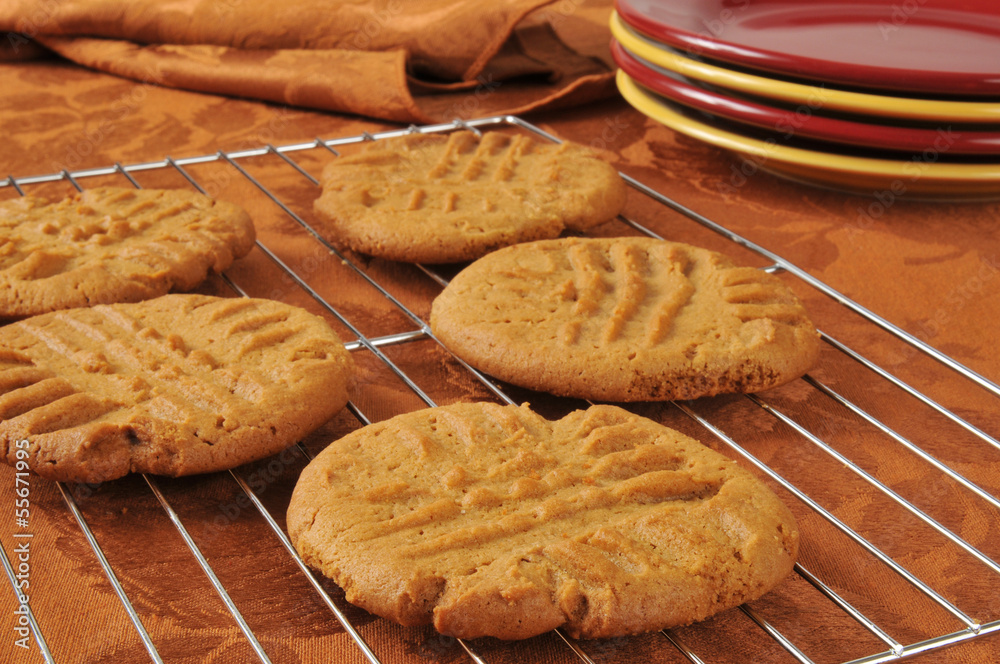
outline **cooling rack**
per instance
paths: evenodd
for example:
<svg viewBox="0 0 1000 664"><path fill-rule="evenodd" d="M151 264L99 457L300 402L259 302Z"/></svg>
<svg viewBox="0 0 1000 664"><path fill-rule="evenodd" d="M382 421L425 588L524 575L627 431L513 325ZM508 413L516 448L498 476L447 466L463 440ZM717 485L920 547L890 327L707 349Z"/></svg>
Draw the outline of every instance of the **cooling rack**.
<svg viewBox="0 0 1000 664"><path fill-rule="evenodd" d="M0 557L11 592L4 594L15 627L27 625L31 643L10 661L175 661L348 662L777 662L873 664L936 654L962 644L970 662L996 653L1000 620L1000 453L995 420L978 414L995 412L1000 386L848 298L800 267L622 173L633 190L626 213L600 234L642 234L674 240L678 227L765 270L780 274L813 311L825 345L819 368L796 383L760 394L627 407L683 431L736 459L774 488L795 512L802 534L802 552L793 576L767 596L701 623L647 635L601 641L575 641L559 630L526 643L447 639L428 629L395 627L347 604L338 588L311 571L295 553L284 531L284 510L299 470L333 436L404 411L459 400L529 401L548 416L559 416L586 403L539 395L491 380L454 357L434 338L426 322L431 302L457 268L392 264L336 250L311 215L322 166L359 144L411 132L497 129L559 139L516 117L504 116L199 156L0 180L0 192L83 188L100 185L188 187L247 206L259 227L256 249L204 289L222 295L270 297L306 307L330 320L359 364L359 381L344 414L282 455L224 473L195 478L134 477L101 486L32 482L34 532L3 526ZM82 644L78 635L95 631L49 619L61 583L89 588L88 600L112 615L109 645ZM35 558L29 602L18 602L19 551L28 537L48 542L79 565L46 584L43 551ZM166 520L171 525L148 535L147 525ZM947 446L925 433L947 431ZM871 338L892 353L869 351ZM74 613L85 622L87 605Z"/></svg>

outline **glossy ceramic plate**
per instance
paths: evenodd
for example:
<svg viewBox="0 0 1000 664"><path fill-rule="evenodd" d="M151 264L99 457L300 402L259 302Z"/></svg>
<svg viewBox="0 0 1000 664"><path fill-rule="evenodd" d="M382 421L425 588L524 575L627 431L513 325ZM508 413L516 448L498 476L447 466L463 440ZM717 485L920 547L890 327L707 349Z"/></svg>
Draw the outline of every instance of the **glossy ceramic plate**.
<svg viewBox="0 0 1000 664"><path fill-rule="evenodd" d="M687 79L634 56L612 39L611 50L616 63L632 78L646 88L674 102L724 118L761 128L783 138L799 137L869 148L918 152L930 148L945 146L950 154L987 154L1000 155L1000 131L975 131L951 127L921 128L882 124L874 124L820 115L821 110L808 107L793 109L770 106L742 97L722 94L712 89L694 85Z"/></svg>
<svg viewBox="0 0 1000 664"><path fill-rule="evenodd" d="M883 159L822 152L781 145L775 142L747 137L689 117L677 106L645 90L620 69L617 75L618 88L625 99L640 112L680 133L718 147L733 151L746 159L753 172L760 169L797 181L891 199L901 196L948 199L1000 198L1000 164L960 163L941 163L925 155L915 156L910 160Z"/></svg>
<svg viewBox="0 0 1000 664"><path fill-rule="evenodd" d="M617 9L626 23L656 40L693 55L700 55L759 70L838 84L925 94L1000 96L1000 14L996 0L752 0L616 0Z"/></svg>
<svg viewBox="0 0 1000 664"><path fill-rule="evenodd" d="M623 23L617 14L613 14L610 22L612 34L619 43L631 53L660 67L695 80L707 82L724 88L792 103L863 115L935 122L961 122L1000 123L1000 102L939 100L889 96L842 90L769 78L717 66L686 57L667 47L639 35Z"/></svg>

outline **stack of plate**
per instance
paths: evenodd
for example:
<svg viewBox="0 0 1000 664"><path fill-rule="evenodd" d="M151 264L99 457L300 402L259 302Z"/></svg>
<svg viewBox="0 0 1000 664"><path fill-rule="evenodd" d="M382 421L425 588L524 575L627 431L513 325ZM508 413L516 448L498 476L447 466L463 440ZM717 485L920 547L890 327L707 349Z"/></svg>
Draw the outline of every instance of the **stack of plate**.
<svg viewBox="0 0 1000 664"><path fill-rule="evenodd" d="M695 0L616 0L617 11L611 21L613 54L619 66L618 86L625 99L641 112L679 132L740 154L747 160L744 172L760 169L805 182L879 195L951 198L1000 197L1000 7L995 0Z"/></svg>

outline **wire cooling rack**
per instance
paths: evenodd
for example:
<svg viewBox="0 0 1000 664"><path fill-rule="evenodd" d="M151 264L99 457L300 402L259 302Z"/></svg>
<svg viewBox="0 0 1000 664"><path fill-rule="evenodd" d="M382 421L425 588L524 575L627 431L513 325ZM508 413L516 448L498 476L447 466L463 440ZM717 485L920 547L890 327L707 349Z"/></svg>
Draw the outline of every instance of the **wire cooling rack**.
<svg viewBox="0 0 1000 664"><path fill-rule="evenodd" d="M820 369L791 385L761 394L629 407L635 411L685 431L740 461L776 490L795 511L803 536L802 554L791 578L766 597L697 625L611 641L575 641L557 629L528 646L485 639L468 642L440 637L428 629L391 627L345 603L338 589L306 567L284 534L284 509L297 472L324 442L313 438L272 460L212 476L193 488L215 495L216 486L237 487L220 510L255 513L252 523L238 527L246 545L282 555L286 576L248 590L230 573L201 512L192 514L184 480L144 476L126 488L158 504L215 597L238 628L235 661L471 662L842 662L872 664L912 658L970 642L996 644L1000 630L1000 478L1000 442L984 429L996 424L966 420L952 402L946 405L928 395L939 382L986 409L995 408L1000 386L839 293L803 269L623 174L636 193L613 232L671 237L663 215L697 226L786 279L815 308L825 347ZM261 226L255 252L232 267L215 285L220 294L264 296L304 305L326 317L341 333L363 372L355 397L331 430L340 433L405 410L471 397L514 404L529 399L556 415L586 404L532 394L493 381L449 354L434 338L426 322L430 302L447 282L453 268L393 265L338 251L312 222L311 201L318 193L320 167L356 144L412 132L497 129L559 139L518 118L506 116L301 143L47 175L0 180L0 192L56 185L82 189L91 185L182 186L247 204L270 221ZM118 497L101 495L101 486L55 484L55 504L73 525L59 535L77 544L82 565L98 565L128 621L117 635L155 663L171 659L177 644L165 643L156 627L158 598L114 553L130 537L141 539L146 515L123 513L112 529L99 510ZM77 661L73 632L39 614L37 601L17 603L18 541L15 533L3 540L0 556L19 616L29 623L37 661ZM888 364L826 331L823 322L858 321L844 328L889 339L904 359L891 365L924 364L928 383L915 386L882 367ZM294 647L299 634L336 631L338 649L310 655ZM274 620L295 625L272 639L259 604L291 602L295 610L275 609ZM921 436L929 426L961 443L943 450ZM177 553L150 549L148 556L168 568ZM905 481L898 468L921 467L920 482ZM919 553L900 553L900 542L916 542ZM191 602L204 601L205 594L192 591ZM395 384L390 394L371 386Z"/></svg>

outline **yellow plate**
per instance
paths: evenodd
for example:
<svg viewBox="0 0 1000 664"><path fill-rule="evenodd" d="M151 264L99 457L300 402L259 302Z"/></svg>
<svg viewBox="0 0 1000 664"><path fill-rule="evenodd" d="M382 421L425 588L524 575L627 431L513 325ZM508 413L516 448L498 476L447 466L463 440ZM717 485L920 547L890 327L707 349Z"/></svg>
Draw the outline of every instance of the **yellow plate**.
<svg viewBox="0 0 1000 664"><path fill-rule="evenodd" d="M763 96L796 104L807 104L812 111L821 108L886 117L933 121L1000 122L1000 103L920 99L877 95L778 80L719 67L688 58L634 31L623 22L617 13L613 13L610 23L612 34L626 50L654 64L690 78L750 94Z"/></svg>
<svg viewBox="0 0 1000 664"><path fill-rule="evenodd" d="M882 159L820 152L781 145L772 140L760 140L716 128L684 115L673 105L643 88L620 69L617 74L617 86L624 98L640 112L680 133L737 153L746 158L753 170L741 169L746 176L759 168L794 180L873 195L880 200L906 196L958 199L979 198L1000 198L1000 164L962 163L937 163L941 152L930 150L907 161Z"/></svg>

